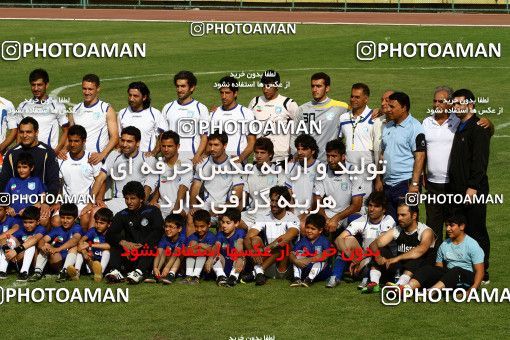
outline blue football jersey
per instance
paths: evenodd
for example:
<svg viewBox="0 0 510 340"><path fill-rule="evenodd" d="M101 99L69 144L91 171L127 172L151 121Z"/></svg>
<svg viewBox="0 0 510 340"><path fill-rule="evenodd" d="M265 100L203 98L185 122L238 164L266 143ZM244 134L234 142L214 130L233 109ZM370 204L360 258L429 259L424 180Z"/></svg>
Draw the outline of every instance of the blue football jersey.
<svg viewBox="0 0 510 340"><path fill-rule="evenodd" d="M189 245L191 241L197 241L195 242L200 243L207 244L212 246L214 245L216 241L216 237L212 232L208 231L206 235L201 239L199 237L197 233L194 233L188 237L186 245Z"/></svg>
<svg viewBox="0 0 510 340"><path fill-rule="evenodd" d="M98 232L96 228L94 227L88 230L85 235L90 242L95 243L106 243L105 235ZM102 249L100 249L92 247L91 250L95 259L102 256Z"/></svg>
<svg viewBox="0 0 510 340"><path fill-rule="evenodd" d="M331 248L331 244L327 238L323 235L321 235L312 243L307 237L303 237L293 246L293 251L303 251L306 249L310 254L316 253L316 255L321 254L325 250Z"/></svg>
<svg viewBox="0 0 510 340"><path fill-rule="evenodd" d="M234 249L237 242L237 240L242 239L241 240L245 238L246 234L245 230L241 229L236 229L232 236L228 237L222 231L218 232L217 236L216 237L216 242L220 243L221 247L221 253L224 257L227 254L226 249L227 245L228 245L230 249Z"/></svg>
<svg viewBox="0 0 510 340"><path fill-rule="evenodd" d="M0 233L3 233L7 231L12 228L15 224L17 224L21 227L23 226L22 221L21 221L17 218L11 216L7 216L4 222L0 222Z"/></svg>
<svg viewBox="0 0 510 340"><path fill-rule="evenodd" d="M46 233L46 229L42 226L37 226L32 232L28 232L23 225L12 235L16 238L22 243L29 237L38 234L45 235Z"/></svg>
<svg viewBox="0 0 510 340"><path fill-rule="evenodd" d="M59 247L70 239L76 232L83 236L83 230L80 225L74 224L70 229L66 229L61 226L52 228L46 235L50 237L50 244L55 248Z"/></svg>
<svg viewBox="0 0 510 340"><path fill-rule="evenodd" d="M13 177L8 182L5 188L5 192L11 194L11 195L15 194L19 197L23 197L23 200L17 199L11 201L11 206L17 213L28 206L33 205L29 202L35 199L29 199L29 195L38 195L43 193L46 191L43 184L39 178L40 177L31 177L24 179Z"/></svg>
<svg viewBox="0 0 510 340"><path fill-rule="evenodd" d="M185 236L180 233L176 241L172 241L170 238L165 235L162 237L158 244L158 248L160 248L164 249L169 248L173 250L186 244L186 240Z"/></svg>

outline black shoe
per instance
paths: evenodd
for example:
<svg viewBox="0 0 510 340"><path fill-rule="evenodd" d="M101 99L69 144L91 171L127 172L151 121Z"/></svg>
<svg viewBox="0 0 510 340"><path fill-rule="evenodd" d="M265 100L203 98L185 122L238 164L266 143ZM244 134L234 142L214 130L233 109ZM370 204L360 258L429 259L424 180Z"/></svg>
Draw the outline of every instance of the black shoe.
<svg viewBox="0 0 510 340"><path fill-rule="evenodd" d="M16 281L21 282L26 282L28 279L28 272L24 271L26 272L21 272L19 273Z"/></svg>
<svg viewBox="0 0 510 340"><path fill-rule="evenodd" d="M232 275L231 274L227 280L227 285L231 287L235 286L237 284L237 280L238 280L236 276Z"/></svg>
<svg viewBox="0 0 510 340"><path fill-rule="evenodd" d="M171 284L175 282L175 274L171 273L170 272L167 276L167 277L161 279L161 282L166 285Z"/></svg>
<svg viewBox="0 0 510 340"><path fill-rule="evenodd" d="M300 287L302 284L302 282L300 278L296 277L295 277L292 282L291 281L290 287Z"/></svg>
<svg viewBox="0 0 510 340"><path fill-rule="evenodd" d="M222 275L223 276L219 276L216 280L217 285L219 286L223 286L223 287L227 286L227 277Z"/></svg>
<svg viewBox="0 0 510 340"><path fill-rule="evenodd" d="M241 277L240 282L243 283L250 283L255 281L255 277L252 272L245 274L244 273Z"/></svg>
<svg viewBox="0 0 510 340"><path fill-rule="evenodd" d="M314 281L307 277L302 281L301 285L304 287L309 288L312 284L313 282Z"/></svg>
<svg viewBox="0 0 510 340"><path fill-rule="evenodd" d="M256 275L255 280L255 284L259 286L261 285L265 285L267 281L265 274L261 273L260 273Z"/></svg>
<svg viewBox="0 0 510 340"><path fill-rule="evenodd" d="M60 271L57 277L56 282L61 283L61 282L65 282L67 279L67 274L66 269L64 269Z"/></svg>
<svg viewBox="0 0 510 340"><path fill-rule="evenodd" d="M41 280L43 276L42 272L37 270L29 277L28 282L35 282Z"/></svg>
<svg viewBox="0 0 510 340"><path fill-rule="evenodd" d="M6 272L0 272L0 280L6 279L7 277L7 276Z"/></svg>

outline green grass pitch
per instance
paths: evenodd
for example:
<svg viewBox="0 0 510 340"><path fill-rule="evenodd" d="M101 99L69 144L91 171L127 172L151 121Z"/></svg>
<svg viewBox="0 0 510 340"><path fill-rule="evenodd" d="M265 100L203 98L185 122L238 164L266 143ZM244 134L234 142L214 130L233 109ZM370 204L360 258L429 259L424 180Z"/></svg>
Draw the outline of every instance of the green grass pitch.
<svg viewBox="0 0 510 340"><path fill-rule="evenodd" d="M0 40L16 40L22 42L110 42L138 42L147 44L147 56L143 59L27 59L15 61L1 61L0 94L17 104L30 96L28 72L41 66L49 71L51 89L79 83L85 73L96 73L103 79L101 97L119 110L127 105L126 89L129 82L137 80L146 81L152 93L153 106L160 108L176 96L171 78L178 70L187 69L197 73L199 84L194 96L208 106L219 105L219 96L212 84L231 72L260 72L273 67L280 72L283 82L290 81L290 87L281 93L293 98L300 104L310 100L309 77L313 72L326 71L332 78L330 97L347 101L353 82L366 82L372 90L370 106L378 106L380 96L385 89L402 89L410 95L413 115L421 120L432 103L433 89L439 85L470 88L477 96L490 97L490 103L479 107L504 107L503 114L489 116L498 129L491 143L489 174L491 192L510 200L510 152L508 148L510 133L510 75L510 28L388 26L298 25L296 34L287 36L217 36L191 37L188 23L159 23L14 21L2 20L0 24ZM399 338L457 337L502 338L509 335L509 304L445 303L408 303L393 307L382 306L378 295L360 295L353 284L344 283L331 291L318 284L309 289L290 289L287 282L271 280L267 286L240 285L232 289L219 288L211 281L193 287L177 285L167 287L150 285L130 287L128 304L61 304L57 303L25 304L10 303L0 306L1 338L39 338L220 339L274 336L278 339ZM368 62L357 61L354 48L359 40L372 40L378 42L493 42L502 44L502 58L482 59L421 58L383 59ZM503 205L489 206L487 221L492 243L491 266L491 287L504 288L510 285L509 262L510 230L507 225L510 209L506 200ZM59 92L60 97L69 97L74 104L81 100L80 86L70 86ZM260 89L240 89L239 102L245 105ZM62 287L95 287L85 276L79 283L67 282ZM47 279L34 286L55 287L54 279ZM3 287L14 287L14 275L1 283Z"/></svg>

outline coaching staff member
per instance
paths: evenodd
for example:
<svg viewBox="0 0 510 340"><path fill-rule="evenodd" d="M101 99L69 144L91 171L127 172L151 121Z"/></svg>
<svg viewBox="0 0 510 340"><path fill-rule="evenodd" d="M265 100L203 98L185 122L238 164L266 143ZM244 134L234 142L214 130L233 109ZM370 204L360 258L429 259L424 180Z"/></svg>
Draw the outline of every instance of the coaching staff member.
<svg viewBox="0 0 510 340"><path fill-rule="evenodd" d="M144 204L145 194L143 185L139 182L135 181L131 181L124 186L122 191L127 208L117 213L114 217L111 225L106 234L106 242L111 245L110 272L104 277L108 282L112 283L125 281L122 272L130 271L127 275L127 279L129 283L136 284L142 282L145 277L151 273L154 256L122 256L128 251L133 255L135 252L139 254L143 251L156 251L155 247L163 234L163 219L160 211L157 207ZM143 248L146 244L150 249Z"/></svg>
<svg viewBox="0 0 510 340"><path fill-rule="evenodd" d="M476 124L479 120L475 113L475 96L469 89L459 89L452 94L455 113L461 120L454 137L450 158L448 173L449 179L448 192L454 194L460 194L468 196L472 199L474 195L484 197L489 194L489 187L487 173L490 145L490 131ZM486 224L486 204L472 204L454 205L451 212L465 215L467 220L465 232L478 242L484 252L484 262L485 268L484 283L488 283L489 279L488 267L489 263L490 242Z"/></svg>
<svg viewBox="0 0 510 340"><path fill-rule="evenodd" d="M376 191L384 191L389 203L387 213L392 216L395 221L397 220L397 208L400 201L405 197L408 192L415 193L419 193L419 186L420 178L425 162L425 156L426 146L424 130L420 122L410 115L410 100L407 94L400 92L395 92L389 96L389 109L386 115L388 122L383 129L380 160L386 160L386 171L381 179L380 175L376 176L375 187Z"/></svg>
<svg viewBox="0 0 510 340"><path fill-rule="evenodd" d="M0 190L3 191L10 178L19 177L16 166L19 154L25 152L31 154L34 160L34 169L30 176L39 177L47 189L48 194L56 195L60 192L59 170L55 152L51 147L44 143L38 141L39 126L38 121L31 117L25 117L20 122L18 128L18 136L20 143L15 146L5 154L2 170L0 174ZM50 207L46 204L42 204L41 209L41 219L40 224L44 226L49 225Z"/></svg>

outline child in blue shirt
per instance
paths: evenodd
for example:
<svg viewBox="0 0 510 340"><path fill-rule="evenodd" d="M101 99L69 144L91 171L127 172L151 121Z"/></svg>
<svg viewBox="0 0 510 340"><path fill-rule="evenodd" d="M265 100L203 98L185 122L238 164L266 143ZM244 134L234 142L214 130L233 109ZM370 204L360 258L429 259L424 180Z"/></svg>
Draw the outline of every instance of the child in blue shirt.
<svg viewBox="0 0 510 340"><path fill-rule="evenodd" d="M325 280L329 276L328 258L324 256L327 249L332 249L331 244L328 240L322 233L326 224L325 217L319 214L311 214L306 218L305 225L305 235L295 245L289 257L294 269L294 278L290 286L293 287L309 287L315 281Z"/></svg>
<svg viewBox="0 0 510 340"><path fill-rule="evenodd" d="M33 258L35 254L36 246L39 241L44 235L46 231L45 228L39 225L40 215L39 209L33 206L27 206L24 210L21 216L23 222L21 227L15 224L11 229L2 234L4 237L5 243L0 251L0 267L7 269L8 261L12 261L16 263L22 261L22 265L18 277L17 281L27 282L28 278L28 274ZM6 277L4 271L1 276Z"/></svg>
<svg viewBox="0 0 510 340"><path fill-rule="evenodd" d="M413 289L422 287L429 288L451 288L464 287L470 290L479 288L484 276L484 253L482 249L476 241L465 233L466 217L463 215L458 215L448 218L446 222L447 228L447 234L449 238L442 243L438 250L436 262L435 266L427 266L420 268L406 287Z"/></svg>
<svg viewBox="0 0 510 340"><path fill-rule="evenodd" d="M243 252L243 241L246 235L245 230L239 228L241 218L241 214L239 210L234 208L227 208L223 215L219 216L219 224L220 228L216 236L216 240L214 248L219 253L214 256L210 256L206 263L206 271L214 270L218 286L236 286L240 272L244 269L245 259L243 256L231 256L232 253L236 253ZM229 273L229 278L226 277L226 273Z"/></svg>
<svg viewBox="0 0 510 340"><path fill-rule="evenodd" d="M113 220L113 212L107 208L100 208L94 215L94 227L90 228L81 238L77 247L77 256L75 264L67 267L67 274L71 280L78 280L83 262L84 260L90 269L91 268L93 275L94 282L102 282L103 274L108 265L110 257L110 246L106 241L106 237L105 235Z"/></svg>
<svg viewBox="0 0 510 340"><path fill-rule="evenodd" d="M67 280L68 276L66 268L74 264L76 260L77 249L76 247L83 233L81 226L75 223L78 216L78 207L72 203L66 203L61 205L60 210L60 214L62 226L52 228L43 238L38 247L40 251L37 257L35 271L28 281L33 282L40 280L46 263L49 262L52 269L59 272L56 282L63 282Z"/></svg>

